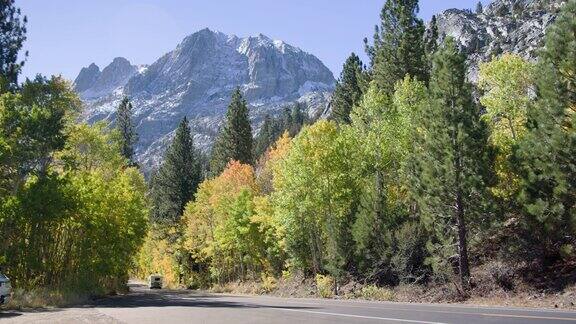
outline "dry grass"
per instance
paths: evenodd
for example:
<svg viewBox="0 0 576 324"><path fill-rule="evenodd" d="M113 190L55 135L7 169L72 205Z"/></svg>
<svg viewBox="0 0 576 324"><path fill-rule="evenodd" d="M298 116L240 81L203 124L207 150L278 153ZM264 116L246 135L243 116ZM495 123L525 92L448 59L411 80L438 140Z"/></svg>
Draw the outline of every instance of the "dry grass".
<svg viewBox="0 0 576 324"><path fill-rule="evenodd" d="M34 309L52 307L60 307L83 303L89 300L90 296L86 294L81 294L43 288L30 291L25 291L21 289L16 289L13 294L13 297L6 306L7 309Z"/></svg>
<svg viewBox="0 0 576 324"><path fill-rule="evenodd" d="M215 287L210 290L214 292L234 293L255 295L263 294L281 297L318 298L341 298L404 302L411 303L459 303L492 306L507 306L576 309L576 284L571 284L552 289L550 284L542 285L536 285L531 281L526 279L521 267L514 268L501 263L493 262L472 269L472 287L464 297L457 284L453 283L419 285L405 284L394 287L382 287L356 282L350 279L340 284L339 289L339 296L333 296L331 277L321 276L317 278L306 278L300 274L281 277L274 282L269 278L263 278L262 281L238 282L228 284L223 287Z"/></svg>
<svg viewBox="0 0 576 324"><path fill-rule="evenodd" d="M378 287L374 285L366 285L359 290L355 295L356 298L367 300L376 301L395 301L395 293L393 289L381 287Z"/></svg>

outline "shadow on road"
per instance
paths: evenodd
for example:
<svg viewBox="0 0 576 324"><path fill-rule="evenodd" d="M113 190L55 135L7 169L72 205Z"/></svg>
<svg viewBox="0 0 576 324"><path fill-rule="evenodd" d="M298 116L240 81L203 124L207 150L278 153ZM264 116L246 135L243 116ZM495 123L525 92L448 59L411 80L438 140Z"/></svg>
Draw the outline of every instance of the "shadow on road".
<svg viewBox="0 0 576 324"><path fill-rule="evenodd" d="M244 302L240 302L225 300L232 296L211 294L201 292L185 290L150 290L142 285L130 284L130 293L125 295L102 298L79 307L116 308L164 307L190 307L213 308L248 308L252 309L263 308L292 309L314 309L317 307L284 306L264 305L248 301ZM233 296L235 299L244 298L240 296Z"/></svg>
<svg viewBox="0 0 576 324"><path fill-rule="evenodd" d="M150 290L143 285L137 284L129 284L130 291L128 294L97 298L82 304L73 305L51 308L29 309L14 311L0 311L0 319L14 318L23 315L23 313L47 313L56 312L71 308L131 308L154 307L181 307L204 308L229 308L260 309L264 308L287 309L316 309L316 307L284 306L259 304L253 301L249 301L247 297L204 293L204 292L185 290ZM237 301L226 300L232 297Z"/></svg>
<svg viewBox="0 0 576 324"><path fill-rule="evenodd" d="M23 313L47 313L58 312L62 309L58 308L24 308L26 309L10 310L0 310L0 319L4 319L16 317L23 315Z"/></svg>
<svg viewBox="0 0 576 324"><path fill-rule="evenodd" d="M10 318L17 317L22 315L23 314L18 312L12 311L0 311L0 319L5 319Z"/></svg>

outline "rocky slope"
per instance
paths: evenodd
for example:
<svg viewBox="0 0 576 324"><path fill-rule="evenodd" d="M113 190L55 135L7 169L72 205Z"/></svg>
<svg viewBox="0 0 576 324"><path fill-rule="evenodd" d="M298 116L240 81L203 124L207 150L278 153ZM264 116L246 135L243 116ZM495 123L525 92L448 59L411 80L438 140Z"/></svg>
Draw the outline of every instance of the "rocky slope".
<svg viewBox="0 0 576 324"><path fill-rule="evenodd" d="M469 56L469 77L473 82L477 80L478 66L480 62L488 61L494 56L503 53L515 53L533 61L536 57L537 49L541 47L545 31L554 21L558 10L566 0L495 0L478 13L467 10L452 9L445 11L437 16L439 32L440 36L451 36L457 39Z"/></svg>
<svg viewBox="0 0 576 324"><path fill-rule="evenodd" d="M74 84L85 104L84 118L90 122L113 119L115 110L122 96L127 95L132 99L135 110L135 118L140 141L136 149L139 161L146 171L159 164L164 149L179 121L185 116L190 119L196 142L202 148L207 149L217 133L233 89L240 86L250 106L250 116L256 128L266 113L278 114L284 106L299 102L306 106L309 116L320 115L326 108L335 80L331 72L314 56L281 41L273 40L263 35L241 38L205 29L187 37L174 49L146 68L132 65L124 58L117 58L102 71L94 64L82 69Z"/></svg>

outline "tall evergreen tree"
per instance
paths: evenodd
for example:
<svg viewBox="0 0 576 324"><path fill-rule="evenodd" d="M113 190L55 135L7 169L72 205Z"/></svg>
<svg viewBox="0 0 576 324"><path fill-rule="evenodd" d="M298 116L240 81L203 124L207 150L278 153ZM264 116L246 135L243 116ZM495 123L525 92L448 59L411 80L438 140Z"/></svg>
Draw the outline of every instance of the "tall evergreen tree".
<svg viewBox="0 0 576 324"><path fill-rule="evenodd" d="M437 46L439 39L439 34L437 22L437 19L435 15L433 15L428 30L426 31L425 44L425 51L427 55L429 60L431 60L431 57L435 51L436 51L438 46Z"/></svg>
<svg viewBox="0 0 576 324"><path fill-rule="evenodd" d="M418 139L419 145L415 152L418 170L415 183L418 192L417 196L424 222L435 235L435 239L430 245L434 259L433 265L437 269L450 269L447 257L453 254L452 248L456 244L459 264L459 274L463 288L467 286L470 274L467 243L468 239L468 223L476 219L482 211L489 165L488 142L487 129L480 118L480 109L473 101L470 84L466 80L466 71L465 56L460 52L453 38L447 38L434 57L434 63L430 83L431 104L423 113L419 127L424 131Z"/></svg>
<svg viewBox="0 0 576 324"><path fill-rule="evenodd" d="M279 118L280 125L282 129L286 130L292 123L292 117L291 110L289 106L285 106L283 109L281 116Z"/></svg>
<svg viewBox="0 0 576 324"><path fill-rule="evenodd" d="M151 182L151 198L153 206L151 215L152 219L158 222L172 223L180 219L184 210L185 206L193 197L201 180L201 173L199 160L193 142L193 140L186 116L180 123L176 131L175 137L167 150L162 164L159 169L153 176Z"/></svg>
<svg viewBox="0 0 576 324"><path fill-rule="evenodd" d="M286 131L290 137L294 137L299 133L302 128L308 121L308 115L304 112L300 103L296 102L293 106L285 106L281 115L275 118L266 115L263 124L259 133L254 140L254 157L256 158L262 155L271 145L275 143L278 138Z"/></svg>
<svg viewBox="0 0 576 324"><path fill-rule="evenodd" d="M134 159L134 146L138 140L138 136L135 130L135 127L132 120L132 110L133 106L128 97L124 97L121 102L117 110L116 117L116 127L120 134L121 138L121 153L124 157L130 161L131 165L136 165L136 161Z"/></svg>
<svg viewBox="0 0 576 324"><path fill-rule="evenodd" d="M22 48L23 44L26 39L26 28L27 20L26 16L22 16L20 9L15 7L15 0L2 0L0 3L0 77L5 79L0 81L8 84L3 86L0 83L0 90L3 88L13 88L17 86L17 78L25 61L18 61L18 54ZM25 52L25 58L29 53Z"/></svg>
<svg viewBox="0 0 576 324"><path fill-rule="evenodd" d="M479 15L483 13L483 5L481 1L479 1L476 6L475 14Z"/></svg>
<svg viewBox="0 0 576 324"><path fill-rule="evenodd" d="M541 53L537 69L537 102L528 108L528 116L527 131L515 152L516 160L512 163L517 167L522 180L519 201L525 212L527 228L533 242L531 252L541 258L551 259L558 256L561 250L572 250L576 247L574 243L574 227L576 215L576 129L576 70L576 8L576 0L570 0L563 7L554 25L547 30L545 46Z"/></svg>
<svg viewBox="0 0 576 324"><path fill-rule="evenodd" d="M332 104L332 118L337 122L341 124L350 124L351 121L350 116L352 109L359 101L362 95L362 92L359 79L362 77L362 63L359 57L353 52L348 58L345 63L333 95Z"/></svg>
<svg viewBox="0 0 576 324"><path fill-rule="evenodd" d="M277 140L280 135L280 131L279 122L275 119L266 114L265 118L259 133L254 142L255 146L254 151L254 156L259 157L266 152L267 149Z"/></svg>
<svg viewBox="0 0 576 324"><path fill-rule="evenodd" d="M285 131L286 129L291 137L295 137L300 131L304 125L308 120L307 116L304 112L301 104L297 102L292 107L290 114L290 124L285 125Z"/></svg>
<svg viewBox="0 0 576 324"><path fill-rule="evenodd" d="M253 164L253 153L252 149L253 143L252 132L249 117L247 104L238 87L232 94L231 104L229 104L224 125L214 144L210 165L210 172L213 177L220 174L231 160L235 160L245 164Z"/></svg>
<svg viewBox="0 0 576 324"><path fill-rule="evenodd" d="M429 77L428 67L426 60L424 41L424 35L425 29L423 21L417 17L419 10L418 0L387 0L381 12L381 25L376 27L374 38L374 43L371 47L367 44L367 52L372 62L372 74L379 87L389 94L393 93L396 82L403 79L407 74L421 81L427 82Z"/></svg>

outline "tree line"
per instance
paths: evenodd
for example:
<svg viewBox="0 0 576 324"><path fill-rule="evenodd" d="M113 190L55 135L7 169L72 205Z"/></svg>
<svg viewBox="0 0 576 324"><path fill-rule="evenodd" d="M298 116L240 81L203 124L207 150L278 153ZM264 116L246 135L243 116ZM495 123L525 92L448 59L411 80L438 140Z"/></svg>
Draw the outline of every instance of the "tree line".
<svg viewBox="0 0 576 324"><path fill-rule="evenodd" d="M346 60L332 99L332 116L327 120L308 122L299 116L296 128L286 127L283 118L299 115L297 111L278 119L266 118L258 136L253 140L247 105L239 90L234 91L225 121L213 149L206 178L195 176L186 185L179 172L201 173L192 158L172 162L171 155L180 141L177 135L151 188L152 195L168 212L160 212L138 260L140 274L155 271L164 273L175 284L201 286L301 272L309 276L330 275L337 284L351 277L382 285L405 283L454 282L463 294L473 285L472 267L495 260L542 272L554 264L574 259L576 220L575 208L575 91L573 58L576 52L574 35L576 0L565 4L555 23L548 31L536 64L513 54L503 54L480 66L478 86L469 83L466 54L453 38L439 35L435 17L427 29L418 15L418 0L386 0L372 41L364 40L370 62L366 67L355 53ZM173 169L171 178L162 174Z"/></svg>

